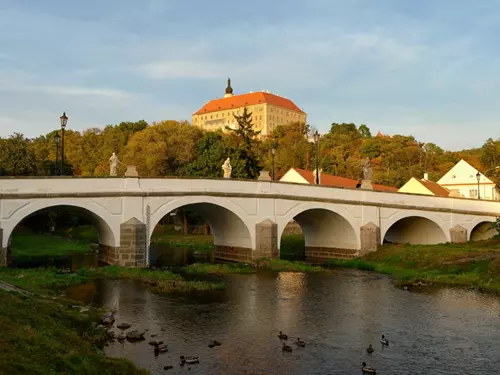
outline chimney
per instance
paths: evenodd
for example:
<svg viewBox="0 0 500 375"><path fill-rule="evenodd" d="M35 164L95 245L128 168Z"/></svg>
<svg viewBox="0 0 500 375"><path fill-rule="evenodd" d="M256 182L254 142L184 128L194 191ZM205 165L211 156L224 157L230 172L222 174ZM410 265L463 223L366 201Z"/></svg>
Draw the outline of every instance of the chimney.
<svg viewBox="0 0 500 375"><path fill-rule="evenodd" d="M426 172L425 171L423 179L426 180L428 180L428 173Z"/></svg>

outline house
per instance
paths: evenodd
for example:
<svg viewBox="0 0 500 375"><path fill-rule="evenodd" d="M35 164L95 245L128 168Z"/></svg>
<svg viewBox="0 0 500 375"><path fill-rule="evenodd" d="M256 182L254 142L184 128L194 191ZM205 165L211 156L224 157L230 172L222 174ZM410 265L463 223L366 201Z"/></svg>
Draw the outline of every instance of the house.
<svg viewBox="0 0 500 375"><path fill-rule="evenodd" d="M436 182L440 185L446 188L450 191L450 196L458 197L493 200L500 200L500 189L496 184L464 160L462 159L442 177Z"/></svg>
<svg viewBox="0 0 500 375"><path fill-rule="evenodd" d="M310 171L298 168L290 168L279 181L282 182L287 182L307 184L316 184L316 171ZM354 179L326 174L320 170L320 176L319 181L320 185L343 188L349 188L354 189L359 188L360 181ZM375 184L372 184L374 191L396 192L399 190L393 187Z"/></svg>
<svg viewBox="0 0 500 375"><path fill-rule="evenodd" d="M446 188L442 186L435 182L429 180L426 172L423 179L420 179L413 177L400 188L398 192L402 193L406 193L427 195L443 197L447 197L450 195L450 191Z"/></svg>

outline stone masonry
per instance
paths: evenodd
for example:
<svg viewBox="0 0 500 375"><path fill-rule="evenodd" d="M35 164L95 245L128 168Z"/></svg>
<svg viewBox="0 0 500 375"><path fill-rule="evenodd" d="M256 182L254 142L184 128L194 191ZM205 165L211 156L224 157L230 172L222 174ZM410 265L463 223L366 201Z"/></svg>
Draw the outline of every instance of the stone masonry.
<svg viewBox="0 0 500 375"><path fill-rule="evenodd" d="M377 250L380 243L380 228L372 222L367 223L367 224L360 227L360 239L361 245L359 255L362 256L370 252L378 251Z"/></svg>
<svg viewBox="0 0 500 375"><path fill-rule="evenodd" d="M451 244L452 243L466 243L467 241L467 230L461 226L459 225L455 225L454 227L450 229Z"/></svg>
<svg viewBox="0 0 500 375"><path fill-rule="evenodd" d="M3 248L2 246L3 242L3 230L4 229L0 228L0 267L4 267L8 265L8 261L7 256L8 253L7 248Z"/></svg>
<svg viewBox="0 0 500 375"><path fill-rule="evenodd" d="M256 224L256 249L254 255L254 260L262 257L271 258L280 258L280 253L277 244L278 239L277 230L277 224L268 219Z"/></svg>
<svg viewBox="0 0 500 375"><path fill-rule="evenodd" d="M114 264L126 267L146 267L147 230L145 224L135 218L131 218L131 219L120 225L120 247L116 258Z"/></svg>

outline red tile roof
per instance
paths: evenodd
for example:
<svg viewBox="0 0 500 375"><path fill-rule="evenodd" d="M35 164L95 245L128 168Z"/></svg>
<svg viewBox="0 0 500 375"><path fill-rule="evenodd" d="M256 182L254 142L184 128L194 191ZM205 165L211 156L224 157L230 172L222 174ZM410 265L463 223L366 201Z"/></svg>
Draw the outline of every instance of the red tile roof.
<svg viewBox="0 0 500 375"><path fill-rule="evenodd" d="M234 109L252 105L256 105L262 103L266 103L296 112L305 113L290 100L270 93L262 92L253 92L255 93L250 93L238 95L234 95L229 97L216 99L210 101L193 114L198 115L205 113L215 112L217 111Z"/></svg>
<svg viewBox="0 0 500 375"><path fill-rule="evenodd" d="M435 196L448 197L450 193L450 191L444 187L435 182L424 179L417 179L420 183L435 195Z"/></svg>
<svg viewBox="0 0 500 375"><path fill-rule="evenodd" d="M360 181L344 177L337 176L321 173L320 176L320 184L323 185L335 187L350 188L355 189L360 182ZM314 172L298 168L293 168L296 172L300 174L309 184L315 184L315 179ZM372 184L373 188L377 191L392 192L396 192L399 190L393 187L382 185L376 184Z"/></svg>

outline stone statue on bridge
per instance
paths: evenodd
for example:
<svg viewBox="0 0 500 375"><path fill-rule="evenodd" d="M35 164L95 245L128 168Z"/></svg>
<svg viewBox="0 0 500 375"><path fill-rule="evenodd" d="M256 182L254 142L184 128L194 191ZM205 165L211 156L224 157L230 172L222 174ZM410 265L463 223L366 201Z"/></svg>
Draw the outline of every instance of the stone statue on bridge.
<svg viewBox="0 0 500 375"><path fill-rule="evenodd" d="M363 179L362 179L360 188L363 189L369 190L373 190L373 187L371 183L372 175L372 169L370 159L367 157L364 162L363 169Z"/></svg>
<svg viewBox="0 0 500 375"><path fill-rule="evenodd" d="M117 176L117 169L120 162L114 151L113 153L109 160L110 166L110 176Z"/></svg>
<svg viewBox="0 0 500 375"><path fill-rule="evenodd" d="M230 158L228 157L222 166L223 171L224 173L223 177L228 179L231 178L232 167L230 163Z"/></svg>
<svg viewBox="0 0 500 375"><path fill-rule="evenodd" d="M363 180L366 180L371 181L372 177L372 169L370 159L367 157L364 162L363 169Z"/></svg>

